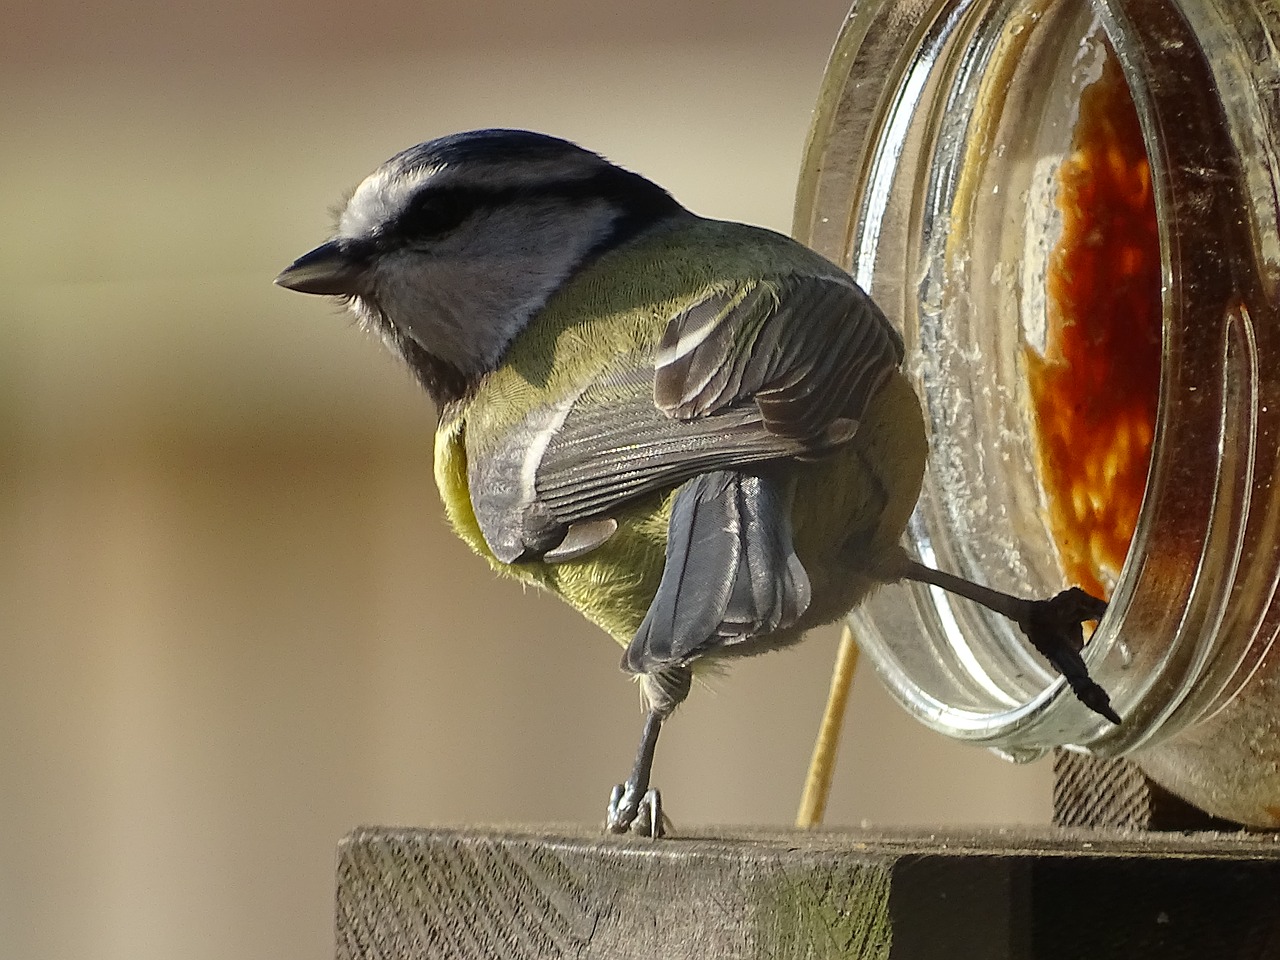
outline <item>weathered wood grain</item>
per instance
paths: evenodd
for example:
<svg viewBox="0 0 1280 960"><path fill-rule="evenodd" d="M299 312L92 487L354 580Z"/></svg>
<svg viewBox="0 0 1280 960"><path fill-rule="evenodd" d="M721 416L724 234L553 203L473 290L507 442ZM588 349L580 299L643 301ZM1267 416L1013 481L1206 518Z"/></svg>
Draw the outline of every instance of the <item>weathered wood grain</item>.
<svg viewBox="0 0 1280 960"><path fill-rule="evenodd" d="M1054 758L1053 822L1056 826L1122 830L1241 830L1238 824L1216 818L1183 800L1149 779L1135 763L1125 758L1101 758L1059 749Z"/></svg>
<svg viewBox="0 0 1280 960"><path fill-rule="evenodd" d="M337 960L627 958L786 958L1048 960L1158 957L1235 960L1280 957L1280 838L1255 835L1104 834L1093 832L886 835L870 833L740 833L658 841L600 836L584 829L365 829L354 831L338 848Z"/></svg>

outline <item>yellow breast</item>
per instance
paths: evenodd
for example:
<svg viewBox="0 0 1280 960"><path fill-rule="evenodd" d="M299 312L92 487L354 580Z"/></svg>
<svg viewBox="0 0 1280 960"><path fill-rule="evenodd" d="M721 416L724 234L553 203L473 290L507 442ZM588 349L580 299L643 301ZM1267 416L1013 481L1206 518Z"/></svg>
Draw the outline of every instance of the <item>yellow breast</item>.
<svg viewBox="0 0 1280 960"><path fill-rule="evenodd" d="M619 529L607 543L582 558L556 564L532 561L509 564L497 560L484 541L472 507L467 480L467 456L465 446L465 419L461 417L442 423L435 441L435 475L449 522L457 534L499 574L551 590L625 646L638 628L657 589L665 557L666 532L673 492L645 496L614 514Z"/></svg>

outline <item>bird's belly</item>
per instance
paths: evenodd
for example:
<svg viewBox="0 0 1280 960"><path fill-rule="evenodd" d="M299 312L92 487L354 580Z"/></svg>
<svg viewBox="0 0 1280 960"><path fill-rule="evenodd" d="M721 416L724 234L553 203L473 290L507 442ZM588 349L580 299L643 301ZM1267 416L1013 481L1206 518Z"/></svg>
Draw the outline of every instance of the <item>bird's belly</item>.
<svg viewBox="0 0 1280 960"><path fill-rule="evenodd" d="M674 491L645 496L613 514L619 525L613 536L601 546L581 558L557 564L534 562L541 583L556 593L625 647L639 628L658 588L664 567L667 529Z"/></svg>
<svg viewBox="0 0 1280 960"><path fill-rule="evenodd" d="M896 552L919 495L927 453L927 439L918 399L905 377L895 373L868 408L855 438L834 456L814 463L800 464L793 509L793 526L797 554L810 577L813 600L801 623L803 629L837 620L860 602L871 589L891 578L882 567Z"/></svg>

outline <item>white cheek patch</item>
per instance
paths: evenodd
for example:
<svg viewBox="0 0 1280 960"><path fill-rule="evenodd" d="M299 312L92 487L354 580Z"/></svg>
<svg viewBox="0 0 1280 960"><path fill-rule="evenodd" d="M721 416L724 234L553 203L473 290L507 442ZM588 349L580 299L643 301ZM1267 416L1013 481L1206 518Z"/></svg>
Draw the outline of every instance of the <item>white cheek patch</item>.
<svg viewBox="0 0 1280 960"><path fill-rule="evenodd" d="M377 265L373 284L378 305L392 322L429 352L469 374L491 369L508 345L565 280L588 251L606 235L616 213L607 203L586 206L497 208L474 217L429 250L407 249L385 256Z"/></svg>
<svg viewBox="0 0 1280 960"><path fill-rule="evenodd" d="M384 315L428 352L468 373L479 372L517 332L529 315L519 310L519 297L513 289L517 279L501 264L490 261L466 262L431 257L406 251L388 258L378 266L375 284L377 301Z"/></svg>

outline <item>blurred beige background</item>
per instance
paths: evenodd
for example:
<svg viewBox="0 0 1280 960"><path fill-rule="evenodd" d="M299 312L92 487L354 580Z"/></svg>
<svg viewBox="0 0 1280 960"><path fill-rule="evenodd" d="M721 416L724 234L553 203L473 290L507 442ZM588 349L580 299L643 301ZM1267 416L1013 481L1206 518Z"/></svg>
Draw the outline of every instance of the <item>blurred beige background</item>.
<svg viewBox="0 0 1280 960"><path fill-rule="evenodd" d="M661 181L694 210L786 229L808 115L846 0L813 0L803 17L785 4L560 0L539 6L500 2L224 5L8 3L0 36L0 270L5 292L0 343L0 958L126 960L329 956L333 847L352 825L600 819L609 786L627 773L641 720L636 693L618 672L619 650L557 602L499 582L446 531L430 475L432 413L407 376L330 305L272 287L275 272L327 234L330 205L386 156L420 139L487 124L525 126L573 138ZM655 772L677 824L790 823L827 684L834 631L795 651L744 664L710 691L698 689L665 733ZM1031 822L1048 818L1048 766L1017 768L918 728L866 674L859 677L829 822L895 824Z"/></svg>

